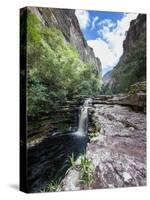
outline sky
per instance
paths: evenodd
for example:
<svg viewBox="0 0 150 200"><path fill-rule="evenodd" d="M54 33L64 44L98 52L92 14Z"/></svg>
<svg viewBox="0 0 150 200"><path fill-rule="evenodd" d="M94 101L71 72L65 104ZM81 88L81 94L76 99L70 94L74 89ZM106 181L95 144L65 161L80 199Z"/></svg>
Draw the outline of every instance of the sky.
<svg viewBox="0 0 150 200"><path fill-rule="evenodd" d="M78 19L80 26L84 36L87 41L88 45L92 47L96 56L101 60L102 66L102 75L103 75L114 68L118 62L123 52L123 42L126 36L127 31L129 28L130 22L137 17L138 13L132 13L114 12L92 11L80 10L76 10L76 15Z"/></svg>

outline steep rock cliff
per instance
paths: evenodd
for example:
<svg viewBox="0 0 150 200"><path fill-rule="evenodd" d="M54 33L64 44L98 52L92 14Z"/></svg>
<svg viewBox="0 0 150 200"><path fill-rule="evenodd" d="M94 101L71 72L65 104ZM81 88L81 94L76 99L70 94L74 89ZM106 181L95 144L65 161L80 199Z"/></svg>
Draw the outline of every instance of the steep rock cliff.
<svg viewBox="0 0 150 200"><path fill-rule="evenodd" d="M103 81L105 86L110 89L111 88L114 93L123 92L127 92L132 84L146 80L146 15L144 14L139 14L136 19L131 21L130 26L130 27L127 33L126 38L123 43L123 54L121 57L119 62L115 68L109 73L103 77Z"/></svg>
<svg viewBox="0 0 150 200"><path fill-rule="evenodd" d="M104 84L107 85L108 83L110 86L113 82L111 78L112 71L113 70L109 71L104 75L102 79Z"/></svg>
<svg viewBox="0 0 150 200"><path fill-rule="evenodd" d="M136 19L131 21L129 31L127 33L126 39L124 40L123 47L123 54L120 60L119 64L123 63L124 62L128 61L128 57L130 57L130 49L138 48L138 41L141 40L145 45L146 35L146 15L144 14L139 14L137 18Z"/></svg>
<svg viewBox="0 0 150 200"><path fill-rule="evenodd" d="M95 57L95 55L93 49L90 47L88 45L80 29L80 27L77 18L75 14L75 10L66 9L48 8L32 7L28 7L32 12L36 14L42 23L44 25L49 27L54 26L58 28L63 34L66 40L66 42L69 42L70 43L76 48L80 55L82 60L84 61L92 64L96 73L101 76L101 63L99 59L100 58Z"/></svg>

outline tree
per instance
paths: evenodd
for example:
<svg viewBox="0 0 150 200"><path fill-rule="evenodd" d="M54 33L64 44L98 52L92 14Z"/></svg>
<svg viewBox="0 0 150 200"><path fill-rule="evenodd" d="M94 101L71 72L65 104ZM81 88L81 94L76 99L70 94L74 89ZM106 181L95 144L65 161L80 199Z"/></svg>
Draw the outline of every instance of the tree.
<svg viewBox="0 0 150 200"><path fill-rule="evenodd" d="M28 115L34 116L38 116L42 112L55 108L58 104L63 103L68 99L70 99L75 95L84 95L82 94L90 95L98 93L100 86L99 79L93 71L93 67L91 64L85 63L82 61L76 49L70 44L65 42L65 38L59 30L54 27L51 28L43 26L35 15L28 10L27 31L27 55L28 77Z"/></svg>

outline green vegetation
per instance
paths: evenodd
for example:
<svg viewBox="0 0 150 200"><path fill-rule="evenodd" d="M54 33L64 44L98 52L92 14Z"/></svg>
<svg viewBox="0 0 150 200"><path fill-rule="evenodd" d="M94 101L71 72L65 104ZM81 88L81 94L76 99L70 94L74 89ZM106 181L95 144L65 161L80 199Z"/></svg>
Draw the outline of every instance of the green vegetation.
<svg viewBox="0 0 150 200"><path fill-rule="evenodd" d="M106 85L103 84L101 88L100 94L105 95L113 95L113 92L111 86L108 85L110 84Z"/></svg>
<svg viewBox="0 0 150 200"><path fill-rule="evenodd" d="M86 187L90 187L91 184L93 179L92 177L94 168L93 167L91 160L86 157L86 155L82 155L81 157L80 168L78 168L78 170L80 169L79 180L81 184ZM64 176L60 176L56 178L52 181L47 184L41 191L42 192L52 192L56 191L59 187L61 183L61 181ZM77 170L76 159L74 154L72 153L68 160L67 167L69 167L67 171L66 170L65 175L71 170L69 169Z"/></svg>
<svg viewBox="0 0 150 200"><path fill-rule="evenodd" d="M146 93L146 82L144 81L142 82L138 82L130 86L129 90L129 94L134 94L139 92L143 92Z"/></svg>
<svg viewBox="0 0 150 200"><path fill-rule="evenodd" d="M61 183L61 181L66 174L71 170L69 169L75 169L76 165L75 160L76 162L76 159L74 153L73 153L69 156L68 161L68 162L64 164L62 168L57 172L57 174L54 179L47 184L41 191L42 192L53 192L57 190ZM66 173L63 173L64 172Z"/></svg>
<svg viewBox="0 0 150 200"><path fill-rule="evenodd" d="M42 192L52 192L56 191L59 186L60 183L56 181L55 182L53 181L48 184L47 185L43 190L40 191Z"/></svg>
<svg viewBox="0 0 150 200"><path fill-rule="evenodd" d="M75 169L75 159L76 161L75 156L73 152L70 157L69 155L69 163L73 169L74 167Z"/></svg>
<svg viewBox="0 0 150 200"><path fill-rule="evenodd" d="M93 116L92 115L91 122L91 126L88 130L88 138L91 140L94 138L98 137L101 131L101 125L98 121L97 116L96 118Z"/></svg>
<svg viewBox="0 0 150 200"><path fill-rule="evenodd" d="M129 50L128 56L124 62L116 67L112 72L112 77L115 81L111 89L114 92L112 93L127 92L130 90L130 86L135 83L138 82L145 81L146 79L146 42L144 34L143 35L142 37L143 39L136 42L136 46L135 46L130 49ZM111 92L110 93L111 95Z"/></svg>
<svg viewBox="0 0 150 200"><path fill-rule="evenodd" d="M80 182L84 185L89 187L92 182L92 177L93 169L92 162L85 156L87 155L83 155L81 156L80 171ZM69 162L71 166L71 168L75 169L76 165L75 161L76 161L74 154L72 154L69 158Z"/></svg>
<svg viewBox="0 0 150 200"><path fill-rule="evenodd" d="M99 93L100 85L99 77L93 71L93 66L88 63L84 63L80 58L79 54L75 48L65 41L64 37L60 31L53 27L49 28L42 25L38 18L32 13L28 10L27 21L27 55L28 77L28 81L27 100L28 102L27 107L29 116L39 116L41 113L56 107L59 103L63 104L67 99L71 99L75 95L91 95Z"/></svg>
<svg viewBox="0 0 150 200"><path fill-rule="evenodd" d="M92 139L98 136L98 132L90 132L92 133L88 133L89 140L90 139Z"/></svg>
<svg viewBox="0 0 150 200"><path fill-rule="evenodd" d="M80 164L81 168L80 177L81 183L82 183L87 186L90 187L90 185L92 182L92 178L93 168L92 163L86 156L82 156L84 157L81 157L81 166Z"/></svg>

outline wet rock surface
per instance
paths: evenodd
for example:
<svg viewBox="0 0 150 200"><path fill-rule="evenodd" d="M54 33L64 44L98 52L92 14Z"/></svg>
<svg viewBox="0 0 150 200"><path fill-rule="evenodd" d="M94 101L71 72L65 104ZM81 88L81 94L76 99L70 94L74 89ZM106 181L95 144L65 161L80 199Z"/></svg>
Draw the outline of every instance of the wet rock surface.
<svg viewBox="0 0 150 200"><path fill-rule="evenodd" d="M72 154L73 153L75 157L79 156L80 154L84 154L86 147L87 141L87 137L81 137L70 133L71 134L67 134L61 135L59 134L54 136L50 136L43 141L36 145L28 147L28 169L27 176L28 188L28 192L38 192L43 191L44 188L51 182L55 180L58 180L63 177L70 166L69 162L69 158Z"/></svg>
<svg viewBox="0 0 150 200"><path fill-rule="evenodd" d="M27 187L28 192L39 192L44 190L47 186L49 184L53 182L57 182L64 177L66 172L70 166L70 162L69 159L72 154L74 155L74 158L76 158L80 155L85 153L88 138L86 133L87 129L87 121L88 117L87 113L88 107L88 102L85 101L85 105L82 105L80 120L79 125L77 125L76 115L76 111L78 103L73 101L71 102L67 102L67 110L66 105L61 107L60 111L52 115L52 117L47 119L41 120L40 123L36 124L34 128L29 129L30 133L28 136L28 140L27 145L28 149L27 172L27 181L28 189ZM68 123L68 128L65 132L57 131L56 127L60 129L61 126L64 126L64 122L68 119L73 122ZM69 125L72 129L69 133ZM54 122L51 120L55 116ZM76 130L76 126L78 126L79 130ZM71 108L69 106L71 103ZM51 130L52 126L54 128ZM73 132L73 128L75 129Z"/></svg>
<svg viewBox="0 0 150 200"><path fill-rule="evenodd" d="M86 189L111 188L118 187L141 186L146 185L146 115L143 113L133 111L130 107L118 105L96 104L88 111L91 113L91 117L99 131L95 138L92 138L90 143L88 143L87 148L86 157L91 160L94 167L93 171L92 180L92 184L88 188L81 185L79 178L80 170L78 170L80 165L76 164L77 168L71 169L61 183L59 191ZM104 95L102 98L105 99Z"/></svg>
<svg viewBox="0 0 150 200"><path fill-rule="evenodd" d="M64 133L73 131L77 130L78 124L78 119L80 107L83 103L83 98L80 97L80 98L73 99L69 101L68 101L63 105L56 106L56 108L54 109L52 109L44 113L42 113L42 117L38 119L34 119L32 120L28 119L28 146L33 146L39 143L45 139L52 135L59 134L59 133L64 134Z"/></svg>
<svg viewBox="0 0 150 200"><path fill-rule="evenodd" d="M63 134L54 130L49 120L45 122L45 120L40 128L36 127L36 131L41 130L42 139L35 133L34 133L37 138L33 138L33 141L28 141L28 192L39 192L44 189L45 186L52 181L61 178L61 182L55 191L64 191L86 189L111 188L119 187L140 186L146 185L146 121L145 106L146 104L145 99L145 94L124 95L102 95L94 97L88 104L89 105L88 112L88 133L89 139L83 133L83 136L75 134L76 131L67 132ZM92 162L92 182L88 186L82 183L81 176L81 156L86 155L86 158ZM72 107L72 105L76 105L74 108L79 110L81 103L88 97L81 97L79 101L80 105L73 102L67 102L70 106L69 111ZM68 164L68 159L73 153L77 159L75 163L75 167L70 167ZM62 107L59 112L59 114L67 112L66 107ZM77 126L77 122L74 114L72 126ZM65 116L62 122L56 123L55 125L63 123L64 125ZM133 105L143 109L133 109ZM137 100L133 100L136 96Z"/></svg>

